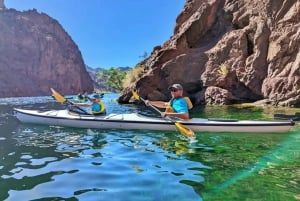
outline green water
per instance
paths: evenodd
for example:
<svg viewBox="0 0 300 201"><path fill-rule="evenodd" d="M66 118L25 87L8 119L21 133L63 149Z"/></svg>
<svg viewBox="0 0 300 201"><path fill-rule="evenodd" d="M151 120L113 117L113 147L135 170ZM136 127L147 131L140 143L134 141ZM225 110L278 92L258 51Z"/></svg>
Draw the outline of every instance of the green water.
<svg viewBox="0 0 300 201"><path fill-rule="evenodd" d="M0 99L0 200L99 200L146 201L150 200L195 201L201 200L216 201L250 200L257 201L279 201L300 200L300 127L298 122L290 132L281 134L221 133L197 133L197 141L191 143L177 132L166 132L142 130L137 131L86 129L76 129L51 126L42 126L21 124L16 120L12 111L13 107L46 109L64 107L54 101L50 103L46 98ZM195 117L253 119L272 119L274 113L281 113L292 114L300 110L295 109L268 107L214 106L194 108L191 115ZM115 102L116 95L106 95L103 101L106 105L108 112L141 112L156 116L155 112L144 106L120 105Z"/></svg>
<svg viewBox="0 0 300 201"><path fill-rule="evenodd" d="M290 132L283 134L247 134L233 133L211 134L205 133L198 136L204 144L209 145L213 149L207 152L203 152L197 157L201 157L201 161L207 161L204 163L208 165L212 168L205 172L205 181L202 189L198 189L204 200L279 200L300 200L300 128L298 123ZM255 107L237 105L235 106L209 106L199 109L202 113L195 113L194 116L208 117L219 117L243 119L263 119L272 120L274 113L293 114L300 109L277 107L263 107L259 106Z"/></svg>

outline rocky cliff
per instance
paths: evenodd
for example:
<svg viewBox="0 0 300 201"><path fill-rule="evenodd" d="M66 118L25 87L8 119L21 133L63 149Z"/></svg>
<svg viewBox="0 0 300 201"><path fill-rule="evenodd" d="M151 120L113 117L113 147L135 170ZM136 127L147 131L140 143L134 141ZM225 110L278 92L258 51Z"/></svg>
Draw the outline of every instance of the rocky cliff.
<svg viewBox="0 0 300 201"><path fill-rule="evenodd" d="M181 83L184 87L187 95L191 97L195 104L229 104L239 102L251 102L262 100L269 104L291 106L300 106L300 0L187 0L183 9L177 18L173 36L161 46L155 47L149 58L142 62L144 69L144 74L128 88L124 90L119 98L119 102L126 102L131 99L131 89L137 89L140 95L148 99L155 99L168 100L170 97L167 87L173 83Z"/></svg>
<svg viewBox="0 0 300 201"><path fill-rule="evenodd" d="M61 25L55 20L43 13L39 13L35 10L20 12L13 9L6 9L2 0L0 2L0 97L31 96L51 95L49 88L52 87L64 94L73 94L83 90L88 91L93 91L93 84L91 79L86 70L80 51L69 35L65 32Z"/></svg>

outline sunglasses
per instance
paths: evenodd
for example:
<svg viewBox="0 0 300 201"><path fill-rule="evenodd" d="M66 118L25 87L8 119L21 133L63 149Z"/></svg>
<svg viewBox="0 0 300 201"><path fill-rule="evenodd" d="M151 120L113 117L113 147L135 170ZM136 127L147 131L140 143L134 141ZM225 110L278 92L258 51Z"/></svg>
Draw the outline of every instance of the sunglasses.
<svg viewBox="0 0 300 201"><path fill-rule="evenodd" d="M177 92L179 90L177 89L170 89L171 92Z"/></svg>

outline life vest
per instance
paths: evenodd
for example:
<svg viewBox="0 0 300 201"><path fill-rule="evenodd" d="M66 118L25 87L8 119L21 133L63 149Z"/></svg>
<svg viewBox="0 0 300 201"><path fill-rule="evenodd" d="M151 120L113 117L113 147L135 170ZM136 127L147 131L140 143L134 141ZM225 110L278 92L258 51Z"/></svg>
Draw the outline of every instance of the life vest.
<svg viewBox="0 0 300 201"><path fill-rule="evenodd" d="M187 102L188 108L189 110L193 108L193 105L189 97L184 97L185 101Z"/></svg>
<svg viewBox="0 0 300 201"><path fill-rule="evenodd" d="M96 102L96 105L97 103L100 107L100 111L92 111L93 114L96 115L105 113L105 109L106 109L104 104L100 101Z"/></svg>
<svg viewBox="0 0 300 201"><path fill-rule="evenodd" d="M188 108L189 110L193 108L193 105L189 97L183 97L185 100L188 106ZM167 106L165 110L165 112L174 112L174 110L172 106L172 99Z"/></svg>

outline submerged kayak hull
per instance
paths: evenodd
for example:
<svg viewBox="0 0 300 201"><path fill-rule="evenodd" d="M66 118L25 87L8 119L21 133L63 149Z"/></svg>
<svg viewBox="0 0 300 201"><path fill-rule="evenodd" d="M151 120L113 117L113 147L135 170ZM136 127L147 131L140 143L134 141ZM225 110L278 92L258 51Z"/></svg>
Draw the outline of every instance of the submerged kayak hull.
<svg viewBox="0 0 300 201"><path fill-rule="evenodd" d="M87 128L110 129L129 129L162 130L175 131L176 128L173 123L165 119L149 117L135 113L123 114L113 114L100 116L82 115L71 113L67 110L53 110L41 112L42 111L34 110L14 109L16 114L17 119L24 123L40 124L45 125L53 125L66 127ZM243 120L213 119L193 118L188 121L177 121L196 132L238 132L261 133L279 133L286 132L291 129L294 124L292 121L263 121Z"/></svg>

